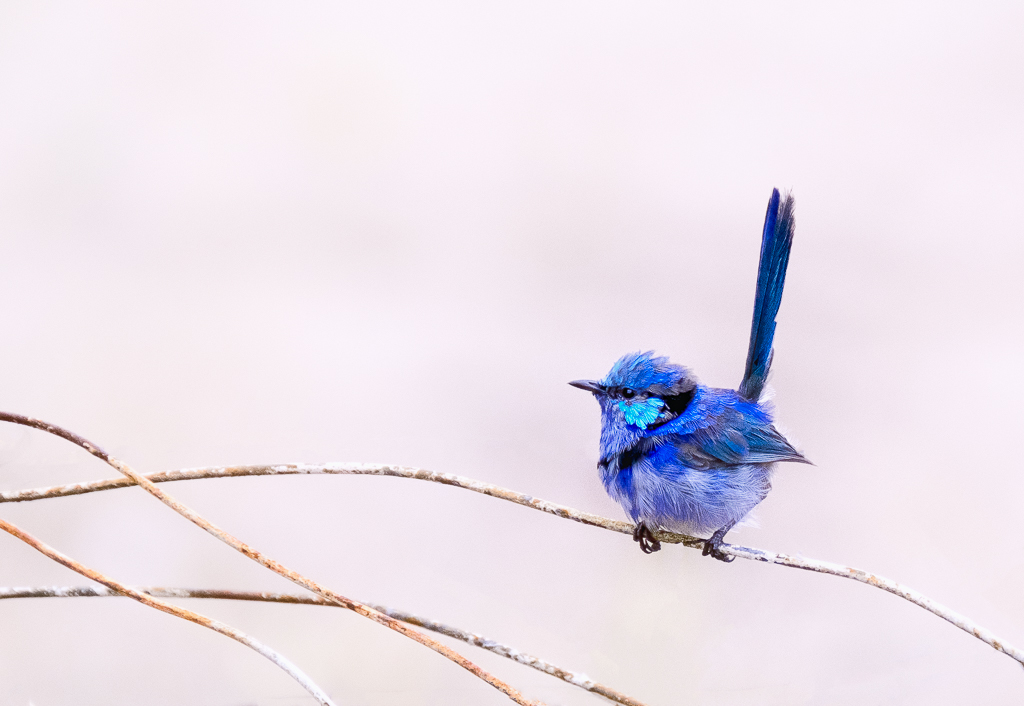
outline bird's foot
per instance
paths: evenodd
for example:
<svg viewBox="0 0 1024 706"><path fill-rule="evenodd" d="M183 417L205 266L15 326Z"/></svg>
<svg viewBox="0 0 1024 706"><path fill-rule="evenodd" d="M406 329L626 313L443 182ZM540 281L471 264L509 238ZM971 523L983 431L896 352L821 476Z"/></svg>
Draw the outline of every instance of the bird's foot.
<svg viewBox="0 0 1024 706"><path fill-rule="evenodd" d="M710 556L720 561L729 563L735 560L735 556L727 554L721 548L729 546L723 541L725 536L735 523L731 523L726 526L716 531L710 539L705 540L702 552L702 556Z"/></svg>
<svg viewBox="0 0 1024 706"><path fill-rule="evenodd" d="M642 551L646 554L650 554L658 551L662 548L660 541L656 539L652 530L642 523L638 523L635 527L633 534L634 541L638 542Z"/></svg>

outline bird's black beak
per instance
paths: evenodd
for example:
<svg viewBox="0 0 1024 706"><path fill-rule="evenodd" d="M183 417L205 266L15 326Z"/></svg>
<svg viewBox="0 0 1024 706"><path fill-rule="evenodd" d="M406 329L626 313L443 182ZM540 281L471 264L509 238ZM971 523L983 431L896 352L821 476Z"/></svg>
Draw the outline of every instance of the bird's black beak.
<svg viewBox="0 0 1024 706"><path fill-rule="evenodd" d="M599 382L590 380L577 380L567 383L574 387L594 393L601 393L604 391L604 387Z"/></svg>

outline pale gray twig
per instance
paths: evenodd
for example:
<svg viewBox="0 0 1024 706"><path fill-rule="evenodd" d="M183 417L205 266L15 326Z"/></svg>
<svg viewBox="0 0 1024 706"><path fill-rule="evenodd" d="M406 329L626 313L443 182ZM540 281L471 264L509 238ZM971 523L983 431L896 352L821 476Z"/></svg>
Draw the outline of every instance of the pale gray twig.
<svg viewBox="0 0 1024 706"><path fill-rule="evenodd" d="M625 534L633 534L633 524L588 513L470 478L398 465L351 463L305 464L288 464L209 467L168 471L147 475L148 479L155 483L173 481L248 476L301 475L371 475L417 479L453 486L505 500L577 522ZM905 599L947 621L1024 665L1024 653L966 617L916 591L884 577L854 568L817 560L735 545L722 544L722 552L741 558L838 576L876 587ZM74 495L130 486L132 481L122 478L20 491L0 493L0 502L17 502ZM681 544L694 548L703 547L704 539L662 531L655 534L660 542Z"/></svg>
<svg viewBox="0 0 1024 706"><path fill-rule="evenodd" d="M625 706L645 706L641 702L602 684L593 681L585 675L569 671L509 646L468 631L406 612L377 604L362 602L367 606L398 620L463 641L533 668ZM134 587L137 591L153 596L171 598L191 598L236 600L341 607L320 597L266 592L244 592L240 591L157 587ZM121 595L111 589L86 587L0 587L0 599L18 598L69 597L116 597Z"/></svg>
<svg viewBox="0 0 1024 706"><path fill-rule="evenodd" d="M354 600L337 593L268 557L212 523L159 488L144 476L84 438L59 426L33 418L0 411L0 420L14 423L48 432L76 444L114 468L179 514L244 555L281 576L302 587L410 638L449 659L500 691L509 698L522 706L543 706L540 702L528 700L517 690L467 659L457 652L398 621Z"/></svg>
<svg viewBox="0 0 1024 706"><path fill-rule="evenodd" d="M145 605L208 628L233 639L249 647L273 662L293 678L323 706L335 706L329 697L306 675L295 665L278 653L246 634L224 623L160 600L148 594L122 584L103 574L79 563L7 521L0 519L0 528L28 544L48 557L74 571L107 587L111 594L129 597Z"/></svg>

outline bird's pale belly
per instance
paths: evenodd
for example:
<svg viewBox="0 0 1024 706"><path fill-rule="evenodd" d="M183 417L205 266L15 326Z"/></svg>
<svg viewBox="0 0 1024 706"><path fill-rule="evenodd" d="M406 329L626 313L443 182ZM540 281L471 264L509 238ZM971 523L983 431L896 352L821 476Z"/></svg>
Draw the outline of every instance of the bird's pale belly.
<svg viewBox="0 0 1024 706"><path fill-rule="evenodd" d="M657 468L644 458L625 470L605 479L607 491L623 508L634 522L642 522L652 528L660 528L696 536L707 536L722 527L742 520L771 490L771 477L775 464L749 464L709 470L697 470L684 467Z"/></svg>

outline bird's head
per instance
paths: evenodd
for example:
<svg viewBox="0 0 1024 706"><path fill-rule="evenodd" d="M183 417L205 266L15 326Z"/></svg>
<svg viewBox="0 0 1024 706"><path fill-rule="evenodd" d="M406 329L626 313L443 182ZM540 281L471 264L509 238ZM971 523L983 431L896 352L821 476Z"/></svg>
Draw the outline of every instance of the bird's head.
<svg viewBox="0 0 1024 706"><path fill-rule="evenodd" d="M662 424L676 417L684 411L692 399L697 385L697 380L687 368L670 362L667 357L656 357L653 351L629 353L618 360L603 380L578 380L568 383L573 386L593 393L601 405L604 427L628 425L642 431Z"/></svg>

